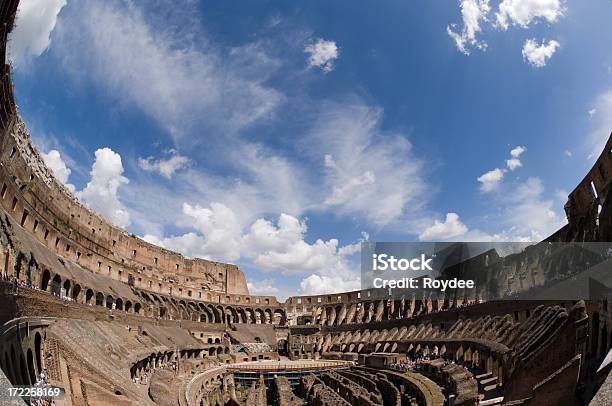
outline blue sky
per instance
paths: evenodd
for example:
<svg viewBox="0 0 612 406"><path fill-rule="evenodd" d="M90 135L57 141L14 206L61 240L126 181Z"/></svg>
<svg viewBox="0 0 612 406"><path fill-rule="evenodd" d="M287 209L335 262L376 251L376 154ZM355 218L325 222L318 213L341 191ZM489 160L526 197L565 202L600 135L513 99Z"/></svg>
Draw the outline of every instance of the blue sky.
<svg viewBox="0 0 612 406"><path fill-rule="evenodd" d="M183 254L236 263L246 272L253 293L280 295L359 289L359 241L471 240L539 240L564 225L563 205L567 194L587 172L612 129L612 5L611 1L502 0L346 2L226 1L121 1L23 0L10 46L19 110L53 172L86 204L130 232Z"/></svg>

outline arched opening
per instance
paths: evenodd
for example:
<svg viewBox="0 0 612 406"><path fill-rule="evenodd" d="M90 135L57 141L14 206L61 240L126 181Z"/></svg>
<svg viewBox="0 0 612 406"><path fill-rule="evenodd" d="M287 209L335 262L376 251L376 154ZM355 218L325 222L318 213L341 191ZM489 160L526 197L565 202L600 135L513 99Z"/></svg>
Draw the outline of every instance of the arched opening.
<svg viewBox="0 0 612 406"><path fill-rule="evenodd" d="M64 293L65 296L69 297L71 285L71 283L69 279L68 279L66 280L65 280L63 285Z"/></svg>
<svg viewBox="0 0 612 406"><path fill-rule="evenodd" d="M129 301L126 301L125 306L125 310L126 312L130 312L132 309L132 305L131 301L127 300Z"/></svg>
<svg viewBox="0 0 612 406"><path fill-rule="evenodd" d="M91 301L93 297L93 291L92 289L88 289L86 292L85 301L86 304L91 304Z"/></svg>
<svg viewBox="0 0 612 406"><path fill-rule="evenodd" d="M60 296L61 290L61 277L57 273L52 280L51 288L51 292L53 295Z"/></svg>
<svg viewBox="0 0 612 406"><path fill-rule="evenodd" d="M121 298L117 298L115 304L115 309L119 310L123 310L123 300Z"/></svg>
<svg viewBox="0 0 612 406"><path fill-rule="evenodd" d="M75 284L77 285L74 285L71 296L74 301L76 302L78 301L81 290L81 288L79 284Z"/></svg>
<svg viewBox="0 0 612 406"><path fill-rule="evenodd" d="M103 306L104 304L104 295L100 292L99 291L96 295L96 300L95 304L98 306Z"/></svg>
<svg viewBox="0 0 612 406"><path fill-rule="evenodd" d="M23 354L20 354L20 364L21 382L22 385L29 385L30 383L27 371L27 368L25 358Z"/></svg>
<svg viewBox="0 0 612 406"><path fill-rule="evenodd" d="M114 298L110 295L109 294L106 298L106 306L108 309L112 309L113 308Z"/></svg>
<svg viewBox="0 0 612 406"><path fill-rule="evenodd" d="M44 270L41 281L40 289L43 291L47 291L49 286L50 277L50 273L49 270Z"/></svg>
<svg viewBox="0 0 612 406"><path fill-rule="evenodd" d="M28 349L27 354L27 363L30 381L31 384L35 383L37 379L36 378L36 373L32 351L31 349Z"/></svg>
<svg viewBox="0 0 612 406"><path fill-rule="evenodd" d="M42 348L42 341L41 334L37 332L35 336L35 350L36 362L37 370L38 372L42 371L42 364L41 360Z"/></svg>
<svg viewBox="0 0 612 406"><path fill-rule="evenodd" d="M140 314L141 309L141 305L140 303L136 303L134 306L134 310L136 314Z"/></svg>

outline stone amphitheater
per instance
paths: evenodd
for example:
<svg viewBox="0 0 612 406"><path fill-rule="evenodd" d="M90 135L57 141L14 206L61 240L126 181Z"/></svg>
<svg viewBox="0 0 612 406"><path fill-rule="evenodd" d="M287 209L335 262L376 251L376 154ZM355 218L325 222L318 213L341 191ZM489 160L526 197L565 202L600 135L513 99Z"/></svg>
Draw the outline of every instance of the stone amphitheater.
<svg viewBox="0 0 612 406"><path fill-rule="evenodd" d="M417 298L378 298L369 291L340 292L328 295L291 297L280 303L275 297L250 295L244 274L234 265L186 257L150 244L114 226L79 203L54 177L44 164L18 114L6 51L7 38L13 26L18 0L4 0L0 2L1 37L0 146L0 387L47 384L63 388L64 398L52 401L58 405L281 405L553 405L612 405L611 345L612 321L608 295L596 301L500 301ZM546 241L571 242L612 241L612 188L612 136L593 168L569 196L566 209L568 223ZM507 290L525 290L538 285L538 279L501 272L501 257L487 266ZM0 404L25 404L21 400L0 395ZM611 260L596 265L598 272L610 272Z"/></svg>

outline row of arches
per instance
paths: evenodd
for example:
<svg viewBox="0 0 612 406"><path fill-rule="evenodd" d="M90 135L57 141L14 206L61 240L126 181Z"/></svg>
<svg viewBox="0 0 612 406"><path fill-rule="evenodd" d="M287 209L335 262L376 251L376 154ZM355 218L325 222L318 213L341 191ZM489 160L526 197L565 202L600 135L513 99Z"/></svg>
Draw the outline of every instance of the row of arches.
<svg viewBox="0 0 612 406"><path fill-rule="evenodd" d="M130 369L131 379L139 379L146 373L151 373L153 370L167 366L169 363L192 360L203 359L210 357L214 357L223 354L229 354L230 350L229 348L221 345L213 345L202 349L185 349L177 352L173 351L159 352L150 354L149 356L135 363Z"/></svg>
<svg viewBox="0 0 612 406"><path fill-rule="evenodd" d="M413 296L412 298L386 299L348 303L340 303L335 305L317 306L312 310L313 318L305 317L299 321L303 324L315 324L331 326L337 326L345 324L353 324L377 322L388 320L405 319L419 315L477 303L477 300L440 298L436 299L428 297L417 299Z"/></svg>
<svg viewBox="0 0 612 406"><path fill-rule="evenodd" d="M281 308L258 308L216 304L178 299L148 292L141 291L140 294L144 301L149 304L149 308L145 313L145 315L173 320L178 319L188 320L205 323L238 324L266 324L285 325L287 320L285 311Z"/></svg>
<svg viewBox="0 0 612 406"><path fill-rule="evenodd" d="M112 310L120 310L130 313L141 314L142 308L142 304L138 302L133 302L129 299L125 300L120 297L115 298L113 295L94 290L90 288L84 288L78 283L67 278L63 280L60 274L56 274L52 275L50 271L45 269L42 274L40 284L40 290L48 292L61 298L68 299L75 302L90 305L102 306Z"/></svg>
<svg viewBox="0 0 612 406"><path fill-rule="evenodd" d="M4 348L0 353L0 366L9 380L14 385L33 385L37 382L40 375L44 368L42 358L42 337L40 332L36 332L33 342L28 345L28 343L16 342L5 343Z"/></svg>
<svg viewBox="0 0 612 406"><path fill-rule="evenodd" d="M110 310L118 310L154 318L170 320L188 320L196 322L226 324L265 324L284 325L288 322L284 308L240 306L217 304L175 298L144 291L140 291L141 302L114 296L110 294L92 289L68 278L64 278L58 273L53 274L48 269L44 269L39 280L39 289L63 299L77 303L104 307Z"/></svg>

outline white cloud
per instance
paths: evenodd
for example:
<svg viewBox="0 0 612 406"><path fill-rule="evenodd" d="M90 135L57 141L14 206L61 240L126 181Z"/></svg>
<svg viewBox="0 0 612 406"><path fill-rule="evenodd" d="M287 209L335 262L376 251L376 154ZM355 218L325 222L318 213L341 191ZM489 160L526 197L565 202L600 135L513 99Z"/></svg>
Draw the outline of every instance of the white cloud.
<svg viewBox="0 0 612 406"><path fill-rule="evenodd" d="M553 24L559 18L563 15L565 10L560 0L502 0L499 6L499 10L496 14L497 25L504 30L508 29L510 24L517 25L523 28L527 28L531 22L539 18L542 18Z"/></svg>
<svg viewBox="0 0 612 406"><path fill-rule="evenodd" d="M477 178L478 182L481 182L480 188L482 192L490 192L496 190L499 184L502 180L504 176L505 171L499 168L496 168L490 171Z"/></svg>
<svg viewBox="0 0 612 406"><path fill-rule="evenodd" d="M275 295L279 293L279 289L273 285L276 283L273 279L265 279L260 281L251 281L247 282L247 286L249 290L250 294L255 295L266 295L264 296L271 295L269 296Z"/></svg>
<svg viewBox="0 0 612 406"><path fill-rule="evenodd" d="M118 190L121 186L129 183L129 180L122 175L124 170L120 155L108 148L98 149L95 153L95 160L90 173L91 179L83 190L76 193L78 198L107 219L119 227L127 227L130 223L130 215L118 198Z"/></svg>
<svg viewBox="0 0 612 406"><path fill-rule="evenodd" d="M460 32L456 32L456 24L447 25L447 33L455 42L457 49L466 55L470 55L470 48L473 47L480 49L486 49L486 43L477 39L477 35L481 30L480 23L486 21L490 9L489 0L461 0L460 4L463 26Z"/></svg>
<svg viewBox="0 0 612 406"><path fill-rule="evenodd" d="M304 239L307 227L305 222L286 214L281 214L276 225L266 219L259 219L252 224L248 233L244 238L245 249L256 264L265 271L278 270L290 274L298 274L310 272L331 272L335 270L341 272L347 271L343 256L339 255L338 242L335 238L327 241L319 239L312 244L307 243Z"/></svg>
<svg viewBox="0 0 612 406"><path fill-rule="evenodd" d="M572 157L573 155L573 153L569 150L565 150L564 152L567 157Z"/></svg>
<svg viewBox="0 0 612 406"><path fill-rule="evenodd" d="M375 175L371 171L367 171L360 175L348 179L345 184L335 185L333 188L331 195L326 198L325 204L332 205L340 205L346 203L356 194L360 193L360 189L364 189L375 183L376 179Z"/></svg>
<svg viewBox="0 0 612 406"><path fill-rule="evenodd" d="M589 117L591 117L591 118L597 113L597 109L593 108L588 111Z"/></svg>
<svg viewBox="0 0 612 406"><path fill-rule="evenodd" d="M611 135L612 129L612 89L611 87L597 96L595 103L596 114L591 121L593 128L587 140L587 147L589 152L588 159L599 156L602 152L606 143Z"/></svg>
<svg viewBox="0 0 612 406"><path fill-rule="evenodd" d="M517 146L510 151L511 156L514 158L518 158L526 151L526 147L522 146Z"/></svg>
<svg viewBox="0 0 612 406"><path fill-rule="evenodd" d="M434 191L428 190L423 173L423 162L412 150L411 144L403 134L388 134L379 129L383 111L358 103L346 104L342 105L326 104L306 143L309 154L319 163L324 156L323 178L320 186L326 193L321 209L326 210L332 209L338 215L362 216L370 223L382 227L412 214L415 218Z"/></svg>
<svg viewBox="0 0 612 406"><path fill-rule="evenodd" d="M547 62L553 55L559 47L560 45L556 40L549 40L547 45L544 40L541 44L537 43L535 39L527 39L524 44L522 51L523 59L533 66L538 68L546 66Z"/></svg>
<svg viewBox="0 0 612 406"><path fill-rule="evenodd" d="M39 56L48 48L51 42L50 36L57 22L57 17L61 10L66 4L66 0L20 0L15 24L16 26L10 37L9 46L9 53L11 59L18 67L31 58Z"/></svg>
<svg viewBox="0 0 612 406"><path fill-rule="evenodd" d="M159 238L153 235L146 235L142 238L152 243L158 244L166 248L180 252L189 257L196 257L228 261L233 261L239 259L241 255L241 238L242 228L238 218L232 210L221 203L214 202L208 207L194 206L183 202L182 211L183 216L176 225L193 229L198 232L189 232L182 235Z"/></svg>
<svg viewBox="0 0 612 406"><path fill-rule="evenodd" d="M361 284L358 275L354 275L354 277L348 279L344 277L334 276L324 276L313 274L303 279L300 283L300 294L307 295L313 295L342 292L353 291L361 289Z"/></svg>
<svg viewBox="0 0 612 406"><path fill-rule="evenodd" d="M505 161L508 168L512 171L520 167L522 167L522 163L520 159L520 157L526 150L526 148L522 146L518 146L513 149L512 149L510 153L511 155L511 159Z"/></svg>
<svg viewBox="0 0 612 406"><path fill-rule="evenodd" d="M362 243L368 241L369 239L369 235L367 232L363 231L362 230L361 235L362 237L357 242L341 247L338 249L338 253L343 256L349 256L359 252L361 252L361 247Z"/></svg>
<svg viewBox="0 0 612 406"><path fill-rule="evenodd" d="M279 66L279 61L272 59L256 44L250 44L227 51L208 44L206 32L200 31L201 23L187 20L196 18L195 4L188 4L181 10L174 9L165 13L146 13L134 2L82 1L70 5L62 15L56 29L54 52L63 63L64 70L78 79L87 79L127 105L134 105L154 119L176 139L181 139L196 129L213 128L215 134L222 129L224 136L272 116L275 110L284 100L284 95L263 84ZM181 21L170 20L177 13L183 13ZM165 29L159 29L161 23Z"/></svg>
<svg viewBox="0 0 612 406"><path fill-rule="evenodd" d="M56 179L67 187L70 191L74 192L75 188L73 184L68 183L68 179L71 172L62 158L59 151L53 149L46 153L40 153L46 165L53 173Z"/></svg>
<svg viewBox="0 0 612 406"><path fill-rule="evenodd" d="M517 158L512 158L508 160L507 159L506 163L508 167L511 171L515 170L517 168L522 166L522 162Z"/></svg>
<svg viewBox="0 0 612 406"><path fill-rule="evenodd" d="M424 230L419 236L419 240L424 241L436 241L446 240L465 234L468 230L467 226L461 222L458 214L454 213L447 213L444 222L437 220L435 220L433 225Z"/></svg>
<svg viewBox="0 0 612 406"><path fill-rule="evenodd" d="M435 235L438 231L440 235L428 236L421 236L421 240L479 241L499 241L532 242L541 241L563 226L566 222L565 217L557 212L555 208L562 208L567 198L567 192L557 190L554 194L554 199L544 198L544 187L540 178L532 177L521 183L514 184L512 188L504 187L499 189L490 205L496 210L492 216L487 216L490 222L500 227L491 234L478 229L470 229L461 222L458 215L452 216L449 222L449 212L445 223L436 221L433 227ZM450 235L444 238L444 230L451 230Z"/></svg>
<svg viewBox="0 0 612 406"><path fill-rule="evenodd" d="M513 234L524 236L533 241L538 241L547 237L562 226L565 221L563 217L556 213L554 209L555 205L555 201L543 198L544 187L540 178L535 177L531 177L517 187L505 197L508 201L507 206L504 210L504 222L510 229Z"/></svg>
<svg viewBox="0 0 612 406"><path fill-rule="evenodd" d="M303 51L309 54L309 65L312 67L318 67L327 73L334 69L334 64L339 54L339 50L335 42L326 40L321 38L310 44L307 44Z"/></svg>
<svg viewBox="0 0 612 406"><path fill-rule="evenodd" d="M176 150L173 149L168 151L169 157L165 159L161 158L157 159L157 160L152 157L144 158L138 158L138 164L141 169L151 172L157 172L169 180L176 171L187 166L191 161L190 159L179 154Z"/></svg>

